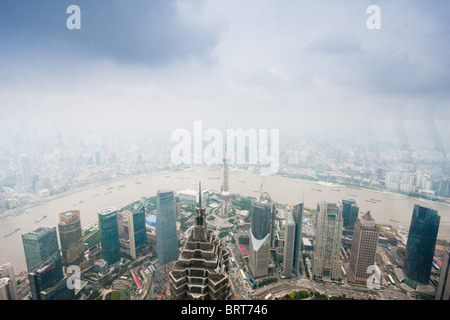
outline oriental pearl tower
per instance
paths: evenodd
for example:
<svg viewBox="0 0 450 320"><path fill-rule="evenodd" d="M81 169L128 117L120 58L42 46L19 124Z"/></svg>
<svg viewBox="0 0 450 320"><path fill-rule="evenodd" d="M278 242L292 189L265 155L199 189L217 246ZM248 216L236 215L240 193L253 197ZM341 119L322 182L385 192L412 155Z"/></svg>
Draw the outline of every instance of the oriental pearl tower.
<svg viewBox="0 0 450 320"><path fill-rule="evenodd" d="M227 163L227 124L226 122L225 135L224 145L223 160L223 186L221 194L222 204L221 202L220 212L220 216L223 217L227 217L232 211L231 194L229 190L229 171Z"/></svg>

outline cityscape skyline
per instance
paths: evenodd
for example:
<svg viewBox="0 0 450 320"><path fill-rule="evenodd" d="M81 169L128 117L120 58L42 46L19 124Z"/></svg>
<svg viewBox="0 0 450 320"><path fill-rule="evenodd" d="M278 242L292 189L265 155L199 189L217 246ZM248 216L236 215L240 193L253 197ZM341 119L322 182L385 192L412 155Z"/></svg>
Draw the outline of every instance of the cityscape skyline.
<svg viewBox="0 0 450 320"><path fill-rule="evenodd" d="M122 1L24 1L2 0L0 8L0 300L230 300L262 303L278 300L449 300L450 204L450 26L448 1L403 0L374 3L370 0L326 1L287 0L283 1L259 0L217 2L213 0ZM191 305L180 314L214 313L214 308L196 309Z"/></svg>

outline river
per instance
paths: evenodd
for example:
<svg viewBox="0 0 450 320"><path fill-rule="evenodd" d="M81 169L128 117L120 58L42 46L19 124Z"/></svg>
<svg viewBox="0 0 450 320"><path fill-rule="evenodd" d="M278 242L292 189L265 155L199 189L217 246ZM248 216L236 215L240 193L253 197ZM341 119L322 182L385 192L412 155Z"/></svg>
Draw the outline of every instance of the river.
<svg viewBox="0 0 450 320"><path fill-rule="evenodd" d="M26 269L25 257L21 237L23 233L32 231L40 225L57 226L59 213L72 209L80 210L81 222L83 227L97 220L97 211L105 207L112 206L119 209L143 197L155 196L158 189L171 189L176 191L186 189L196 189L200 180L203 188L220 192L221 182L221 174L219 170L212 170L204 168L196 168L188 171L166 172L138 176L83 189L76 192L68 192L44 203L30 208L28 212L17 216L10 216L0 219L0 265L8 262L12 264L16 274ZM402 195L354 188L350 187L321 184L316 182L273 176L266 176L242 172L230 171L230 191L238 194L257 197L262 185L262 190L269 193L272 199L277 202L292 204L305 203L305 207L316 208L317 202L326 201L341 201L345 199L354 199L360 208L360 212L370 211L374 219L379 223L399 225L408 230L411 219L414 204L419 204L438 210L441 220L438 238L450 240L450 206L445 204L410 198ZM21 227L21 230L6 238L3 236ZM45 215L48 217L35 224L35 221ZM365 200L375 199L380 200L373 203Z"/></svg>

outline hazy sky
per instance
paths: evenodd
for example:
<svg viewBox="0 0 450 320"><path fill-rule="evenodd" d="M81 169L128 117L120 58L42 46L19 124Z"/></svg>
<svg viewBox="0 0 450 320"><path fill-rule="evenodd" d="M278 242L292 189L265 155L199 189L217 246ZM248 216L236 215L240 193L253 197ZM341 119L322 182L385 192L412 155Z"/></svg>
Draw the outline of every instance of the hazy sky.
<svg viewBox="0 0 450 320"><path fill-rule="evenodd" d="M194 120L203 120L205 127L223 128L226 116L232 128L295 128L302 133L321 131L344 133L365 126L376 135L388 132L394 123L411 127L410 119L430 119L443 139L449 136L450 102L450 2L446 0L347 1L255 0L160 0L107 1L101 0L57 0L33 1L1 0L0 8L0 125L3 135L18 129L23 133L53 129L59 132L76 128L81 131L94 128L165 128L170 131L176 128L192 129ZM369 30L366 26L367 6L377 4L381 10L381 30ZM81 30L68 30L66 8L73 3L81 8Z"/></svg>

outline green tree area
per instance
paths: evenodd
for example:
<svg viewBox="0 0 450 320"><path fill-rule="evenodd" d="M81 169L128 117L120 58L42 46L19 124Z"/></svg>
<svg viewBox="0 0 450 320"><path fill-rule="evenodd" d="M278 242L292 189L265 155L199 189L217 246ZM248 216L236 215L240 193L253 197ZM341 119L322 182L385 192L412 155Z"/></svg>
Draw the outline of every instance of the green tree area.
<svg viewBox="0 0 450 320"><path fill-rule="evenodd" d="M318 300L357 300L351 297L348 297L344 294L340 296L330 296L317 292L302 290L298 291L295 291L280 298L277 298L277 300L301 300L305 299Z"/></svg>
<svg viewBox="0 0 450 320"><path fill-rule="evenodd" d="M83 243L87 243L87 246L88 248L100 242L101 238L100 230L97 230L93 232L85 235L83 238Z"/></svg>
<svg viewBox="0 0 450 320"><path fill-rule="evenodd" d="M113 291L106 294L105 299L106 300L121 300L121 292L119 291Z"/></svg>
<svg viewBox="0 0 450 320"><path fill-rule="evenodd" d="M251 211L252 204L252 200L256 199L253 197L242 197L233 196L232 199L233 204L235 207L239 207L242 210L246 210Z"/></svg>
<svg viewBox="0 0 450 320"><path fill-rule="evenodd" d="M223 231L219 233L219 238L223 238L227 236L228 234L229 236L229 232L227 231Z"/></svg>
<svg viewBox="0 0 450 320"><path fill-rule="evenodd" d="M86 299L89 300L96 300L100 298L101 299L100 291L98 290L93 290Z"/></svg>
<svg viewBox="0 0 450 320"><path fill-rule="evenodd" d="M313 292L309 292L305 290L301 290L299 291L295 291L280 298L278 299L281 300L300 300L309 298L313 296Z"/></svg>
<svg viewBox="0 0 450 320"><path fill-rule="evenodd" d="M278 282L278 279L276 278L267 278L269 279L265 279L258 283L257 282L257 286L258 288Z"/></svg>
<svg viewBox="0 0 450 320"><path fill-rule="evenodd" d="M119 211L123 211L127 210L131 212L135 212L135 205L138 205L141 201L142 200L137 200L139 201L136 201L120 209L122 210Z"/></svg>
<svg viewBox="0 0 450 320"><path fill-rule="evenodd" d="M184 205L181 207L185 212L187 212L195 213L195 205L191 203Z"/></svg>

